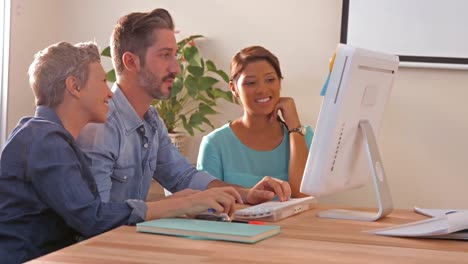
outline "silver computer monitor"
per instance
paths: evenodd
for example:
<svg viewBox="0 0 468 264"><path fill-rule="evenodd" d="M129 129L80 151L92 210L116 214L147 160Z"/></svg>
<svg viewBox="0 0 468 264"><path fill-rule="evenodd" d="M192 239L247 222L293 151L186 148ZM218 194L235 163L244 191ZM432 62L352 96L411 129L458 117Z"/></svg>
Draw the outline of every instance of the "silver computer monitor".
<svg viewBox="0 0 468 264"><path fill-rule="evenodd" d="M300 189L302 193L308 194L318 197L361 186L367 183L369 178L373 178L374 186L376 190L379 212L364 212L345 210L338 210L322 211L318 216L335 218L374 221L384 216L392 211L393 206L377 144L376 139L381 126L384 109L390 95L399 64L398 56L363 49L343 44L339 44L335 53L333 64L328 81L308 157Z"/></svg>

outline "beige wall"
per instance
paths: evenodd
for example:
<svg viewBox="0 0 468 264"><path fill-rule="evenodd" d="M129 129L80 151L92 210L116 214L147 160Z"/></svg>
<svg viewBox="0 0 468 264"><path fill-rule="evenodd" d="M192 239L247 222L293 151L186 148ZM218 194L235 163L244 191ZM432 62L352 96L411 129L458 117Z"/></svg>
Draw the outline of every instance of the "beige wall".
<svg viewBox="0 0 468 264"><path fill-rule="evenodd" d="M19 117L33 113L33 97L30 91L25 74L34 53L48 44L62 40L73 42L95 39L101 46L106 46L114 23L122 15L132 11L146 11L158 7L167 8L173 15L181 37L193 34L203 34L208 38L199 43L203 54L212 59L223 69L228 70L229 60L238 50L248 45L259 44L271 49L280 59L285 77L283 84L283 95L295 97L303 123L315 124L321 100L318 95L328 69L328 59L339 40L341 0L298 0L294 1L274 0L251 1L247 0L227 1L205 0L194 1L152 0L127 1L59 0L14 0L12 6L12 32L8 131L12 130ZM461 101L468 97L468 74L464 71L413 69L401 68L387 110L379 142L388 178L396 207L409 208L415 205L430 207L453 207L468 208L463 190L468 184L465 167L468 162L468 142L462 135L468 131L467 107ZM374 197L370 187L329 197L322 201L373 206ZM213 122L217 127L240 115L239 107L225 104L221 110L223 114L215 117ZM195 162L201 135L199 134L189 140L188 160ZM24 12L17 14L18 4ZM110 67L109 61L104 61L105 66Z"/></svg>
<svg viewBox="0 0 468 264"><path fill-rule="evenodd" d="M35 109L34 102L34 97L28 83L27 70L33 59L34 54L39 50L44 48L53 42L59 41L63 39L61 33L63 32L64 14L60 11L64 9L64 2L57 0L26 1L16 0L12 0L11 8L10 52L8 97L7 118L7 136L22 116L33 114Z"/></svg>

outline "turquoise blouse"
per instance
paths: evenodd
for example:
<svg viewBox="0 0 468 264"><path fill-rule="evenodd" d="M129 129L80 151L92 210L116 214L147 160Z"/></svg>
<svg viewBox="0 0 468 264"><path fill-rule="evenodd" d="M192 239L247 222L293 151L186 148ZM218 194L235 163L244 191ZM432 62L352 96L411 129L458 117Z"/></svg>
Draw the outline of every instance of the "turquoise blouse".
<svg viewBox="0 0 468 264"><path fill-rule="evenodd" d="M197 164L197 169L205 171L219 179L225 182L240 185L246 187L252 187L257 183L265 176L269 176L283 180L288 182L288 176L290 153L290 141L289 136L284 136L282 142L274 149L270 151L256 151L246 146L239 140L230 127L229 123L215 130L203 138L200 146ZM309 149L313 136L313 132L310 126L307 125L305 139ZM288 130L284 127L284 135L288 135Z"/></svg>

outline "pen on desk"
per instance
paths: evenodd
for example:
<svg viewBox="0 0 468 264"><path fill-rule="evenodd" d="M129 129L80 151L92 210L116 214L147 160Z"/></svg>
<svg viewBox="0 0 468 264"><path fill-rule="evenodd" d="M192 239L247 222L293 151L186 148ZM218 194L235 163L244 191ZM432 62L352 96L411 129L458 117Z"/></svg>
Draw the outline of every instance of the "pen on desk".
<svg viewBox="0 0 468 264"><path fill-rule="evenodd" d="M245 220L234 219L230 222L237 223L251 224L258 225L263 225L266 223L261 221L257 221Z"/></svg>

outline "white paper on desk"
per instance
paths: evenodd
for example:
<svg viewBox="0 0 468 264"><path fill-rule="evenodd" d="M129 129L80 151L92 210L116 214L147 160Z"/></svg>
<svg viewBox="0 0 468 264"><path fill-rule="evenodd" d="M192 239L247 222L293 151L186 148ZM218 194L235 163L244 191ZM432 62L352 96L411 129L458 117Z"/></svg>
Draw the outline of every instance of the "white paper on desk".
<svg viewBox="0 0 468 264"><path fill-rule="evenodd" d="M431 217L435 217L442 216L446 214L461 211L468 211L468 210L450 209L429 209L417 207L415 206L413 209L415 212L423 215Z"/></svg>
<svg viewBox="0 0 468 264"><path fill-rule="evenodd" d="M370 232L379 235L393 236L410 237L424 237L443 238L464 239L468 239L468 232L466 231L460 232L455 235L453 233L467 229L468 229L468 211L461 211L459 212L453 213L436 217L433 218L395 226L387 228L369 231Z"/></svg>

